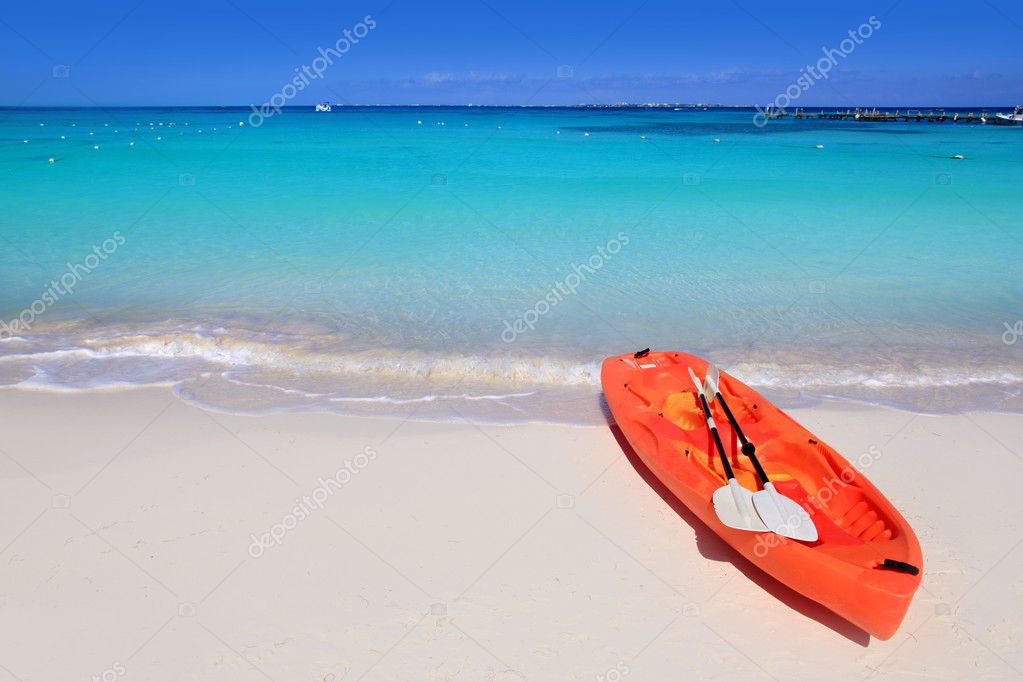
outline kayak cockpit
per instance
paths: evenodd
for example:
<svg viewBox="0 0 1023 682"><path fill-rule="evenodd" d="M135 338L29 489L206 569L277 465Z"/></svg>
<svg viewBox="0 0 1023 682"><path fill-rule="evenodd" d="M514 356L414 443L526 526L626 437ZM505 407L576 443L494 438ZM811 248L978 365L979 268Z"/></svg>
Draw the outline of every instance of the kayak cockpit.
<svg viewBox="0 0 1023 682"><path fill-rule="evenodd" d="M808 435L802 441L781 434L769 424L763 424L762 408L739 393L730 391L727 397L737 420L757 445L757 452L766 472L779 488L787 491L802 504L813 506L815 526L824 527L818 544L856 545L892 540L896 535L898 526L872 499L870 492L859 485L860 474L831 448ZM703 417L698 397L694 390L684 388L678 375L651 363L650 369L660 370L646 373L642 386L630 385L627 389L643 402L643 410L655 414L678 428L688 445L686 452L689 460L703 470L711 488L723 485L726 479L720 459L714 452L709 429ZM762 488L752 463L740 450L737 441L726 427L722 427L726 450L736 478L743 487L753 490Z"/></svg>

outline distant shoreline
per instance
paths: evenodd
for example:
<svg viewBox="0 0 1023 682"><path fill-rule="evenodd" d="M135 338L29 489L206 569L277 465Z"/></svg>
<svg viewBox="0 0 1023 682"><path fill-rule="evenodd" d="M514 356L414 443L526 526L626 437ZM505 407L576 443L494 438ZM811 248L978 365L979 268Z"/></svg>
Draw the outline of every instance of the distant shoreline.
<svg viewBox="0 0 1023 682"><path fill-rule="evenodd" d="M511 104L495 105L457 104L340 104L330 103L333 108L350 110L369 109L420 110L443 109L499 109L576 110L675 110L756 111L756 105L661 103L566 104L550 105L517 105ZM231 111L251 111L251 105L198 105L120 105L100 106L62 105L20 106L0 105L0 111L57 111L61 110L78 111L132 110ZM969 106L927 105L891 105L871 104L845 105L799 106L805 111L828 111L862 109L897 110L986 111L1011 111L1017 105L973 105ZM316 103L283 106L284 111L312 111Z"/></svg>

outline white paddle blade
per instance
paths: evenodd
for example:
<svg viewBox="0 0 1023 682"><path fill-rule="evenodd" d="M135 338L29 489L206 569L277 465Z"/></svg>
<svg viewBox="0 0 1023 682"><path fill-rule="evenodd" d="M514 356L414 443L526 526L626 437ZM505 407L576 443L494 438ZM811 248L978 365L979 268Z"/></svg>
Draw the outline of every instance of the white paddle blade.
<svg viewBox="0 0 1023 682"><path fill-rule="evenodd" d="M703 386L699 381L692 368L688 366L688 372L696 388L698 393L703 394Z"/></svg>
<svg viewBox="0 0 1023 682"><path fill-rule="evenodd" d="M809 515L802 506L793 500L780 494L775 488L773 483L768 482L761 491L756 492L752 496L753 505L762 520L770 530L780 535L801 541L812 542L818 540L818 533Z"/></svg>
<svg viewBox="0 0 1023 682"><path fill-rule="evenodd" d="M715 491L712 498L715 511L720 521L725 525L732 528L757 532L765 532L770 530L759 517L754 507L753 500L753 493L739 485L735 478L729 480L727 485L723 486Z"/></svg>
<svg viewBox="0 0 1023 682"><path fill-rule="evenodd" d="M718 391L719 383L719 371L715 364L709 363L706 372L704 386L708 399L712 401Z"/></svg>

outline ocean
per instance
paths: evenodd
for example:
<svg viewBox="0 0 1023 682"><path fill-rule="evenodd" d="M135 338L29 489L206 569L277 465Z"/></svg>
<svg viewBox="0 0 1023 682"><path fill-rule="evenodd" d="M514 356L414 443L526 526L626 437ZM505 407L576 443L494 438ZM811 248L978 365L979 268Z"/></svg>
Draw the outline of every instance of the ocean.
<svg viewBox="0 0 1023 682"><path fill-rule="evenodd" d="M782 119L757 128L751 110L608 108L346 107L320 114L309 108L285 110L258 123L248 108L0 109L0 385L47 390L84 390L165 383L189 401L227 411L312 410L478 420L599 423L606 417L599 386L599 362L607 356L645 348L683 350L707 357L785 407L834 398L887 404L923 412L1023 410L1023 129L976 125Z"/></svg>

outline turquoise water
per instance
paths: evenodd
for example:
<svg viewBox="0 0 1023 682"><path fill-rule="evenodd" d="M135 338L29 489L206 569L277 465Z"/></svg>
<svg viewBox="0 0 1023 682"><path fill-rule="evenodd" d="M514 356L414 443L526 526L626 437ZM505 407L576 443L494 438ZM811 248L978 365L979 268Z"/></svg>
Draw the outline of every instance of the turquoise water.
<svg viewBox="0 0 1023 682"><path fill-rule="evenodd" d="M188 399L229 410L300 409L588 422L601 420L598 367L602 357L649 346L698 352L787 405L833 396L932 411L1023 408L1023 322L1023 191L1023 130L975 125L781 120L757 129L748 111L434 108L336 109L330 113L288 110L255 128L241 109L0 110L0 384L78 389L167 382Z"/></svg>

